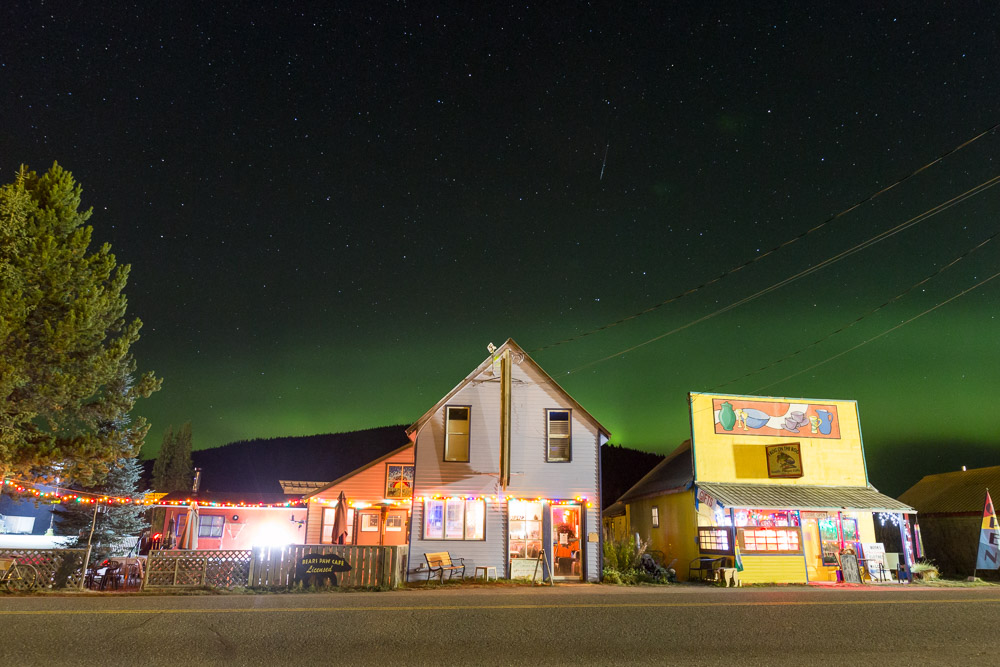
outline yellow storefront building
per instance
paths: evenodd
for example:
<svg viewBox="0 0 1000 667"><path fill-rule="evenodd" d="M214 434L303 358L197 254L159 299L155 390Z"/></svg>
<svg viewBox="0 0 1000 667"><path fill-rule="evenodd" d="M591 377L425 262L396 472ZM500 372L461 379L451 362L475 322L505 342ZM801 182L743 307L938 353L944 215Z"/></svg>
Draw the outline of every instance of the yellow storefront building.
<svg viewBox="0 0 1000 667"><path fill-rule="evenodd" d="M649 541L649 546L673 561L680 579L687 579L692 562L697 572L698 559L722 559L727 568L742 564L741 583L798 583L838 581L843 553L852 553L865 568L864 545L875 543L875 516L914 514L914 509L877 491L868 481L857 403L849 400L822 400L690 393L691 437L622 496L629 530Z"/></svg>

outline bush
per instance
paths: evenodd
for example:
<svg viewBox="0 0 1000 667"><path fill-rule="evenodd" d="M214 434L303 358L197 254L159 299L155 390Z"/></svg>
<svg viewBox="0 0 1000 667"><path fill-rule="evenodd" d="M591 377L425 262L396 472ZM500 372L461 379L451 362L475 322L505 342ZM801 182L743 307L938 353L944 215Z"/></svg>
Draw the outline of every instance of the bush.
<svg viewBox="0 0 1000 667"><path fill-rule="evenodd" d="M911 569L911 574L915 580L930 581L937 579L939 576L939 570L933 562L926 560L922 560L914 563Z"/></svg>

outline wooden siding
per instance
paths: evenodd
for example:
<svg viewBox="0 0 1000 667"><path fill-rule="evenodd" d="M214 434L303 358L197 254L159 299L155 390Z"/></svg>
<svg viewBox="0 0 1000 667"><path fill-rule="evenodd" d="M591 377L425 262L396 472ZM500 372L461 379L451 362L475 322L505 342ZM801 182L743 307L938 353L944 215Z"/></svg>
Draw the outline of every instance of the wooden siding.
<svg viewBox="0 0 1000 667"><path fill-rule="evenodd" d="M511 483L503 495L516 498L587 499L591 507L584 507L581 540L586 561L586 579L599 579L600 542L587 542L588 534L600 532L599 446L600 428L580 410L573 408L573 401L528 360L512 366ZM453 495L499 496L500 424L500 382L487 370L465 385L430 417L417 434L415 454L416 467L414 496ZM411 524L411 573L422 561L424 553L448 550L453 556L466 558L467 563L496 566L499 574L506 570L506 505L499 506L487 499L487 542L422 540L423 507L414 506ZM470 453L468 462L444 462L445 415L447 406L470 406ZM566 462L546 462L547 431L546 410L555 408L572 409L571 461Z"/></svg>
<svg viewBox="0 0 1000 667"><path fill-rule="evenodd" d="M486 511L485 540L480 541L423 539L423 504L415 501L412 512L410 543L409 581L425 580L427 576L426 564L424 554L447 551L455 558L465 558L466 576L473 577L476 566L491 566L496 567L497 576L504 577L506 570L506 503L502 504L487 498Z"/></svg>
<svg viewBox="0 0 1000 667"><path fill-rule="evenodd" d="M310 498L320 500L336 500L342 490L349 502L379 503L383 501L385 494L386 464L414 464L413 447L411 446L371 466L364 468L344 479L339 483L315 494ZM322 503L309 501L306 540L307 544L320 544L321 538L323 507L330 507Z"/></svg>
<svg viewBox="0 0 1000 667"><path fill-rule="evenodd" d="M697 528L698 516L695 510L694 490L688 490L683 492L642 499L627 503L629 533L625 539L631 539L632 534L638 532L641 539L648 541L649 549L662 552L664 560L663 565L668 565L675 557L678 561L673 566L680 580L686 581L689 563L700 555L697 541L698 533ZM657 507L659 511L659 528L652 528L651 507Z"/></svg>
<svg viewBox="0 0 1000 667"><path fill-rule="evenodd" d="M743 584L766 583L806 583L806 571L805 562L801 554L785 556L761 556L742 555L744 570L740 574L740 579Z"/></svg>

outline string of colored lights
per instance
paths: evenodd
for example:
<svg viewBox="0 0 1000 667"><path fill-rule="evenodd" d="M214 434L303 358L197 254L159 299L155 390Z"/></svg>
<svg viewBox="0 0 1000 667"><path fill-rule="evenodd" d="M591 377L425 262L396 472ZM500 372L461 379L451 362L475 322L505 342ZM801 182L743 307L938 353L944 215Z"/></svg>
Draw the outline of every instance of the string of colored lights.
<svg viewBox="0 0 1000 667"><path fill-rule="evenodd" d="M166 500L158 499L155 494L146 494L138 497L116 496L68 489L63 491L44 491L37 487L42 485L22 480L4 479L3 484L8 490L18 494L32 496L36 499L54 504L74 502L84 504L163 506L189 506L193 504L199 507L265 508L286 507L301 507L307 502L299 497L283 501L271 503L248 501L214 501L196 498L188 498L181 500Z"/></svg>

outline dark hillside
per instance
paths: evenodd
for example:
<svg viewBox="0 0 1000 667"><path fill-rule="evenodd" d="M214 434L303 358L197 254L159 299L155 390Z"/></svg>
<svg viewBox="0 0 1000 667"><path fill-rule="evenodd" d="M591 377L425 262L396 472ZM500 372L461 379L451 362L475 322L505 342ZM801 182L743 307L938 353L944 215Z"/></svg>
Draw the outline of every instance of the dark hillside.
<svg viewBox="0 0 1000 667"><path fill-rule="evenodd" d="M611 505L656 465L662 460L665 456L609 444L601 447L602 483L602 510Z"/></svg>
<svg viewBox="0 0 1000 667"><path fill-rule="evenodd" d="M194 451L191 456L194 466L202 469L201 491L241 493L282 493L279 479L290 480L330 482L409 442L403 425L397 425L344 433L248 440L231 443L221 447ZM152 461L146 466L151 469Z"/></svg>

